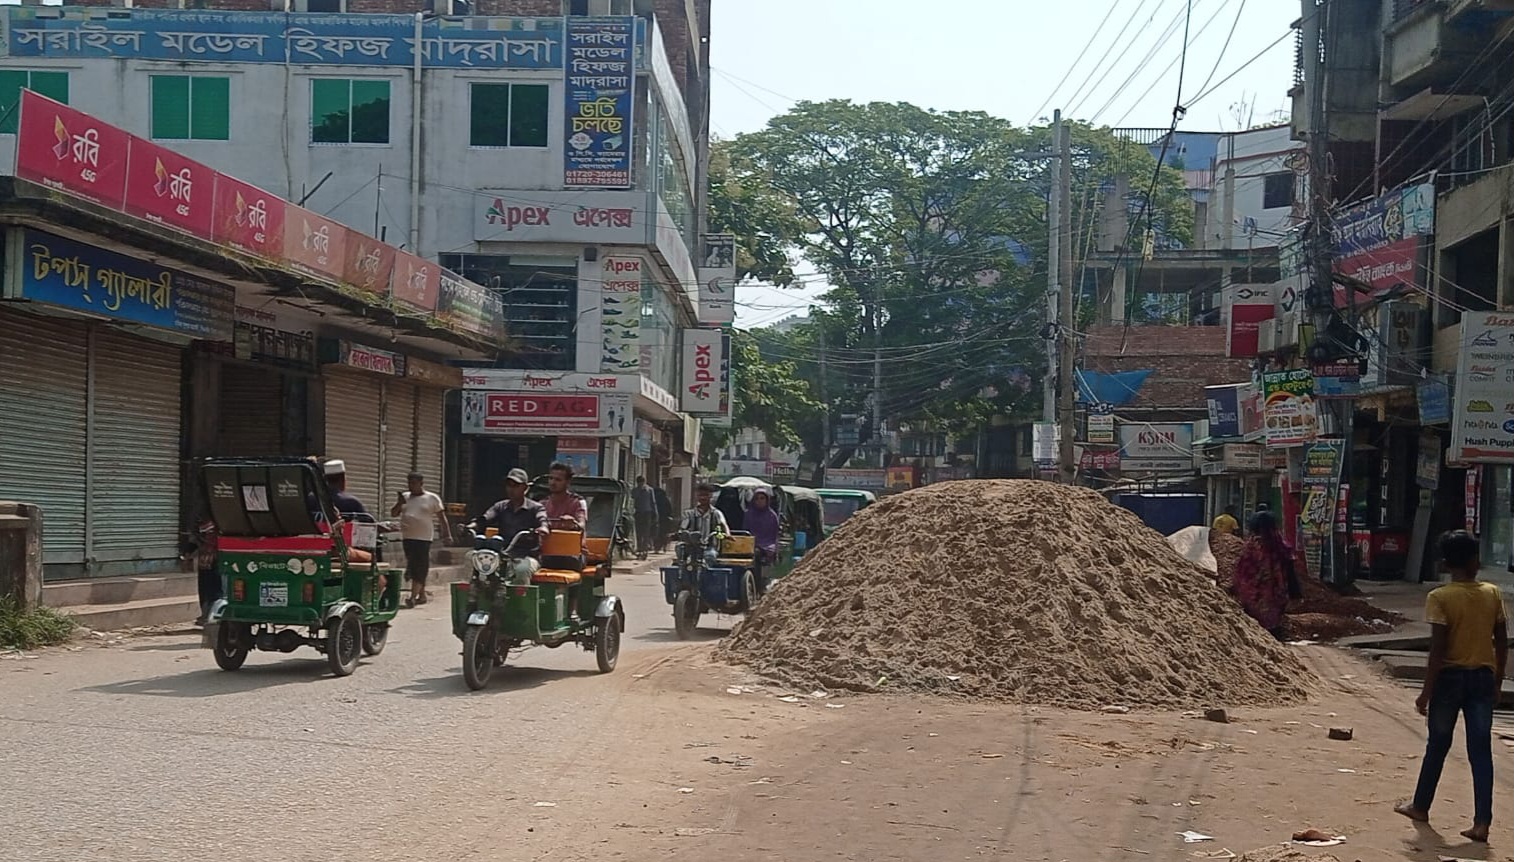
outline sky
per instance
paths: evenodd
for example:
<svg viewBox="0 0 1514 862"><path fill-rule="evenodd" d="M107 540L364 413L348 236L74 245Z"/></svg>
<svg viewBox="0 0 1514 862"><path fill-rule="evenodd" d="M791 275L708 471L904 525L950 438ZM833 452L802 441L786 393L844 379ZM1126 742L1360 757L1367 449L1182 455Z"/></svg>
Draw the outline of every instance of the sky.
<svg viewBox="0 0 1514 862"><path fill-rule="evenodd" d="M980 110L1026 125L1058 109L1077 119L1115 127L1168 127L1178 95L1179 67L1183 64L1182 102L1188 109L1178 128L1189 131L1226 131L1286 118L1293 79L1294 41L1288 27L1301 13L1296 0L1193 0L1186 63L1181 62L1184 18L1190 0L851 0L714 0L711 25L711 130L724 138L759 129L798 100L904 101L940 110ZM803 311L823 286L785 290L744 284L738 291L737 323L744 328L763 325Z"/></svg>

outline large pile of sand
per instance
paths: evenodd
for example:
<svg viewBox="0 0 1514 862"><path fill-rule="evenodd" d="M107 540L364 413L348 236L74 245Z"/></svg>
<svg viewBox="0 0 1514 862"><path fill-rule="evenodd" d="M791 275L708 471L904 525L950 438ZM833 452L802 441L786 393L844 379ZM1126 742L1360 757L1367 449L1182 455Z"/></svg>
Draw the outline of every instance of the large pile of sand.
<svg viewBox="0 0 1514 862"><path fill-rule="evenodd" d="M1082 708L1119 704L1165 708L1293 703L1306 698L1311 687L1308 671L1215 585L1213 577L1178 555L1160 535L1092 491L1040 482L1002 480L943 483L890 497L858 513L784 578L718 650L721 656L790 685L861 691L911 690Z"/></svg>

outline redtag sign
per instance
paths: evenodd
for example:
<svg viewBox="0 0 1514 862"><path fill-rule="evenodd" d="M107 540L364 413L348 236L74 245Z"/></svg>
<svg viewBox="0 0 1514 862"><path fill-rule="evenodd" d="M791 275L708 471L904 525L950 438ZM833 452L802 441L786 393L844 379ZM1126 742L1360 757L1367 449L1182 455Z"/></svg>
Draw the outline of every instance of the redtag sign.
<svg viewBox="0 0 1514 862"><path fill-rule="evenodd" d="M215 179L214 210L212 224L212 239L217 243L271 260L282 259L286 202L268 192L224 174L218 174Z"/></svg>
<svg viewBox="0 0 1514 862"><path fill-rule="evenodd" d="M125 198L130 135L83 113L29 91L23 91L19 108L21 112L18 126L15 175L19 178L71 193L101 205L120 210Z"/></svg>
<svg viewBox="0 0 1514 862"><path fill-rule="evenodd" d="M140 138L131 137L125 196L125 210L129 214L185 231L196 236L209 239L212 235L216 172L204 165Z"/></svg>
<svg viewBox="0 0 1514 862"><path fill-rule="evenodd" d="M594 431L599 429L599 397L594 395L544 395L513 393L489 393L482 425L488 429L503 430L534 427L577 428Z"/></svg>

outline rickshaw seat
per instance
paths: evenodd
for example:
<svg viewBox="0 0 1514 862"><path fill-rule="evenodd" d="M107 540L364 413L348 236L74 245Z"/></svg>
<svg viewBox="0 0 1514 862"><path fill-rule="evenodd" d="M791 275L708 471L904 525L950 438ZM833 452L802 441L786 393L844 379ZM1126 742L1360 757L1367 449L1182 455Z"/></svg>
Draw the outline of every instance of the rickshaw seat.
<svg viewBox="0 0 1514 862"><path fill-rule="evenodd" d="M571 570L549 569L542 569L533 574L531 583L541 585L565 585L569 586L578 584L581 580L581 573Z"/></svg>
<svg viewBox="0 0 1514 862"><path fill-rule="evenodd" d="M755 557L718 557L716 561L718 566L727 567L751 567L755 561Z"/></svg>
<svg viewBox="0 0 1514 862"><path fill-rule="evenodd" d="M722 554L732 557L752 557L755 553L755 537L748 533L737 533L722 538L720 550Z"/></svg>
<svg viewBox="0 0 1514 862"><path fill-rule="evenodd" d="M587 550L587 557L589 561L605 561L609 559L612 539L608 537L591 537L584 540Z"/></svg>
<svg viewBox="0 0 1514 862"><path fill-rule="evenodd" d="M552 556L569 557L577 557L582 553L583 545L583 536L581 532L552 530L542 542L540 553L544 557Z"/></svg>

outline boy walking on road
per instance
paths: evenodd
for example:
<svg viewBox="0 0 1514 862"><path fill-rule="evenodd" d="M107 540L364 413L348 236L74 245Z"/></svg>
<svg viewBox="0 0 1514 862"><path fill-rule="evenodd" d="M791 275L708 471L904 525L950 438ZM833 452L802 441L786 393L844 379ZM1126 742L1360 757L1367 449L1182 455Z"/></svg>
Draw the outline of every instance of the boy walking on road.
<svg viewBox="0 0 1514 862"><path fill-rule="evenodd" d="M1493 768L1491 745L1492 717L1499 696L1508 653L1506 614L1498 586L1476 580L1480 565L1478 540L1461 530L1445 533L1440 542L1442 559L1453 580L1429 593L1426 603L1426 620L1432 627L1431 648L1423 689L1415 704L1421 715L1428 715L1428 743L1413 801L1398 805L1395 811L1417 822L1427 822L1446 756L1452 745L1458 712L1464 716L1467 752L1473 778L1475 810L1472 827L1460 834L1474 842L1487 842L1492 816Z"/></svg>
<svg viewBox="0 0 1514 862"><path fill-rule="evenodd" d="M408 492L401 493L391 510L391 515L401 519L403 545L407 559L406 576L412 587L406 605L425 604L428 598L425 587L429 574L431 546L436 537L435 526L439 520L445 537L450 535L450 528L444 513L445 505L438 495L425 489L423 475L414 471L408 475Z"/></svg>

